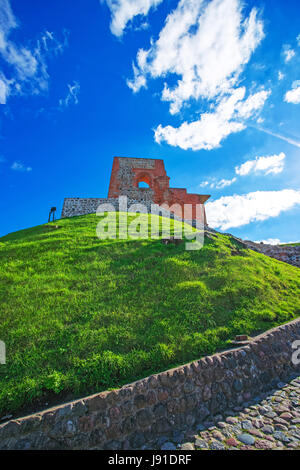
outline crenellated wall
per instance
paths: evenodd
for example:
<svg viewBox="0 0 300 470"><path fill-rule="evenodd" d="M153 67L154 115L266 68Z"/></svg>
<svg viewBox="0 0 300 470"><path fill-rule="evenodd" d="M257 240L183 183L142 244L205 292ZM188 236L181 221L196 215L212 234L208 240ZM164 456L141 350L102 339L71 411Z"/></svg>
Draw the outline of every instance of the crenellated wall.
<svg viewBox="0 0 300 470"><path fill-rule="evenodd" d="M269 331L257 337L247 345L234 350L225 351L161 373L150 376L116 390L103 392L22 418L9 421L0 426L0 449L135 449L163 434L165 436L177 429L205 421L210 417L249 400L278 382L289 378L290 374L300 372L300 364L296 365L292 362L293 342L300 339L300 318L289 323Z"/></svg>

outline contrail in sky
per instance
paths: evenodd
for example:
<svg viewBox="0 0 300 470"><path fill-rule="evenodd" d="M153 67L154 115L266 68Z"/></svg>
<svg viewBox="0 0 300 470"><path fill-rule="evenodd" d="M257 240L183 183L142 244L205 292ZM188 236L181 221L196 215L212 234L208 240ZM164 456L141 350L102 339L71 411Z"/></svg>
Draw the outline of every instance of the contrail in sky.
<svg viewBox="0 0 300 470"><path fill-rule="evenodd" d="M267 134L271 135L289 143L290 144L300 148L300 142L289 138L276 133L266 129L259 127L254 127L253 125L254 128L263 132Z"/></svg>

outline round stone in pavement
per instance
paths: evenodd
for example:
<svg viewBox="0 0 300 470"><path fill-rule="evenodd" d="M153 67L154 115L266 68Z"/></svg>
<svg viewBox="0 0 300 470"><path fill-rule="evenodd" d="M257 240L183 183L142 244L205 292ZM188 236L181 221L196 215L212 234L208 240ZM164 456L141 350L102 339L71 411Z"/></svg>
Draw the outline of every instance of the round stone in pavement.
<svg viewBox="0 0 300 470"><path fill-rule="evenodd" d="M166 442L166 444L165 442L161 448L161 450L176 450L176 446L171 442Z"/></svg>
<svg viewBox="0 0 300 470"><path fill-rule="evenodd" d="M227 440L226 439L226 444L230 447L237 447L239 445L237 441L237 440L232 437L230 438Z"/></svg>
<svg viewBox="0 0 300 470"><path fill-rule="evenodd" d="M261 437L262 439L263 435L258 429L249 429L249 433L254 436L257 437Z"/></svg>
<svg viewBox="0 0 300 470"><path fill-rule="evenodd" d="M271 407L267 405L263 406L259 406L258 411L259 411L261 415L265 415L267 413L272 411Z"/></svg>
<svg viewBox="0 0 300 470"><path fill-rule="evenodd" d="M293 425L294 424L300 424L300 418L296 418L291 421Z"/></svg>
<svg viewBox="0 0 300 470"><path fill-rule="evenodd" d="M195 450L194 446L193 444L188 442L189 443L185 443L180 446L181 450L187 450L187 451L191 450Z"/></svg>
<svg viewBox="0 0 300 470"><path fill-rule="evenodd" d="M288 427L284 425L280 424L275 424L275 430L278 431L278 430L281 431L288 431Z"/></svg>
<svg viewBox="0 0 300 470"><path fill-rule="evenodd" d="M262 427L261 430L263 433L268 434L273 434L274 432L274 427L270 425L266 425Z"/></svg>
<svg viewBox="0 0 300 470"><path fill-rule="evenodd" d="M276 417L277 415L275 412L271 411L269 412L268 412L264 415L268 418L271 418L272 419Z"/></svg>
<svg viewBox="0 0 300 470"><path fill-rule="evenodd" d="M213 431L212 434L213 438L217 440L222 442L224 439L224 437L221 433L217 431Z"/></svg>
<svg viewBox="0 0 300 470"><path fill-rule="evenodd" d="M288 443L289 441L290 443L290 438L287 436L281 431L275 431L274 434L274 438L282 442Z"/></svg>
<svg viewBox="0 0 300 470"><path fill-rule="evenodd" d="M245 433L238 435L237 438L239 440L243 443L247 445L253 445L255 443L255 439L252 435Z"/></svg>
<svg viewBox="0 0 300 470"><path fill-rule="evenodd" d="M220 429L224 429L229 425L225 423L226 422L221 421L217 423L217 425ZM300 423L300 420L299 421Z"/></svg>
<svg viewBox="0 0 300 470"><path fill-rule="evenodd" d="M231 431L236 434L242 434L242 429L240 425L238 424L239 425L235 425L231 427Z"/></svg>
<svg viewBox="0 0 300 470"><path fill-rule="evenodd" d="M293 449L293 448L298 449L299 449L299 444L295 442L292 442L288 444L287 443L287 447Z"/></svg>
<svg viewBox="0 0 300 470"><path fill-rule="evenodd" d="M226 422L230 424L236 424L238 423L238 419L235 417L230 416L226 418Z"/></svg>
<svg viewBox="0 0 300 470"><path fill-rule="evenodd" d="M252 422L249 420L245 420L240 424L242 424L242 428L246 430L249 430L253 428Z"/></svg>
<svg viewBox="0 0 300 470"><path fill-rule="evenodd" d="M293 418L292 414L288 412L285 412L281 414L280 417L282 419L288 421L292 419Z"/></svg>
<svg viewBox="0 0 300 470"><path fill-rule="evenodd" d="M279 388L282 388L288 385L287 383L283 382L278 382L277 385Z"/></svg>

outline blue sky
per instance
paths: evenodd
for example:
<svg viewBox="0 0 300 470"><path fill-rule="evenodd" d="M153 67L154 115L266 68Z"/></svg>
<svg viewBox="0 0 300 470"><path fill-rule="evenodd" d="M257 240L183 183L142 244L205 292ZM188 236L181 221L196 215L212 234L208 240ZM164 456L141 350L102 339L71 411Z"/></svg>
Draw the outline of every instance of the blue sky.
<svg viewBox="0 0 300 470"><path fill-rule="evenodd" d="M163 158L173 187L186 187L190 192L212 194L207 206L208 222L214 227L251 240L296 241L300 239L299 217L300 213L300 5L298 0L159 0L63 0L44 0L0 0L0 178L0 235L47 221L49 207L56 205L60 214L64 197L106 197L113 156Z"/></svg>

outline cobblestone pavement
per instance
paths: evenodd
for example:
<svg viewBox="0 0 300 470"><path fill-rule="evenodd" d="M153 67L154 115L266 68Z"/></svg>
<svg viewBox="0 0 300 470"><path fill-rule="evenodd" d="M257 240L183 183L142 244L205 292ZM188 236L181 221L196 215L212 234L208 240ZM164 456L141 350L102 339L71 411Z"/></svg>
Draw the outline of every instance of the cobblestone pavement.
<svg viewBox="0 0 300 470"><path fill-rule="evenodd" d="M204 423L195 427L181 432L175 431L172 437L161 437L152 445L143 446L143 449L180 450L271 450L300 449L300 376L287 383L278 382L276 389L260 395L242 407L238 407L227 411L222 415L215 416L213 421Z"/></svg>

